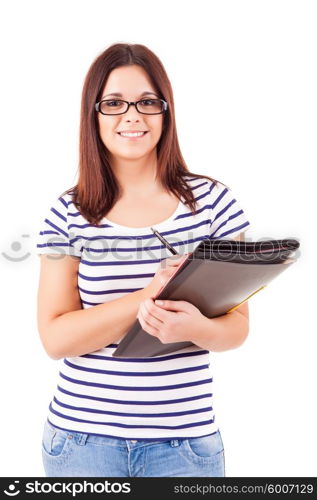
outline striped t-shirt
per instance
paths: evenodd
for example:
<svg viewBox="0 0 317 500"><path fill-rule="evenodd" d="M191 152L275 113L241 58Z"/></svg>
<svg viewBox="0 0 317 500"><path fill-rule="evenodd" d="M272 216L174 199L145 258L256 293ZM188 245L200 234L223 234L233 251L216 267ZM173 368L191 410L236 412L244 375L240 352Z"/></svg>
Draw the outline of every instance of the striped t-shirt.
<svg viewBox="0 0 317 500"><path fill-rule="evenodd" d="M48 408L48 419L53 426L61 429L127 439L145 439L158 440L197 437L211 434L218 430L213 407L213 380L208 351L197 346L190 346L170 354L147 358L114 358L112 354L124 336L115 344L111 344L91 353L59 360L60 367L56 389ZM169 252L153 234L149 227L132 228L114 223L104 217L100 227L91 225L73 205L71 194L66 194L55 201L43 223L38 239L37 253L66 254L80 257L78 273L78 286L82 303L84 309L122 297L127 294L143 288L149 284L162 260L172 256ZM208 179L185 176L186 181L191 187L198 203L195 217L182 198L174 212L168 219L153 226L172 244L179 254L189 253L205 238L231 238L245 231L250 224L231 190L220 183L216 184Z"/></svg>

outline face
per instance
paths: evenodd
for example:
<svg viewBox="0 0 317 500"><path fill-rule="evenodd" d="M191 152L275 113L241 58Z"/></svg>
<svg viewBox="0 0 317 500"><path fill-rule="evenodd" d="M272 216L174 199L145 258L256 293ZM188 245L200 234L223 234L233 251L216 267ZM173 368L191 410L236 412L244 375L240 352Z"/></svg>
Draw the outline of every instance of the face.
<svg viewBox="0 0 317 500"><path fill-rule="evenodd" d="M117 160L123 159L134 160L140 159L152 154L161 136L163 123L163 114L153 115L140 114L132 104L125 114L117 115L104 115L98 113L99 132L102 141L110 153L110 158ZM134 102L144 98L159 98L145 70L141 67L137 65L125 66L114 69L110 74L103 90L101 99L122 99L130 102ZM142 131L146 132L143 136L130 138L122 136L119 132L125 131ZM113 93L120 94L114 97ZM147 95L143 95L146 91Z"/></svg>

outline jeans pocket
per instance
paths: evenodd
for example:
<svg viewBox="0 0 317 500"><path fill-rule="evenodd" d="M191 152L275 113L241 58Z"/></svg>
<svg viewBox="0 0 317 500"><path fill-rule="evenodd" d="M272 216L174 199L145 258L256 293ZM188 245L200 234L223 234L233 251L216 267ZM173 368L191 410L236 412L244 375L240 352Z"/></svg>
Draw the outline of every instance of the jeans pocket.
<svg viewBox="0 0 317 500"><path fill-rule="evenodd" d="M73 439L73 435L70 432L61 430L54 427L46 421L44 429L42 440L42 449L43 453L52 457L61 457L65 455L70 448Z"/></svg>
<svg viewBox="0 0 317 500"><path fill-rule="evenodd" d="M215 461L222 461L224 456L224 451L223 444L221 436L220 431L218 431L211 435L202 437L190 438L184 440L184 446L187 456L191 458L194 462L199 463L211 463Z"/></svg>

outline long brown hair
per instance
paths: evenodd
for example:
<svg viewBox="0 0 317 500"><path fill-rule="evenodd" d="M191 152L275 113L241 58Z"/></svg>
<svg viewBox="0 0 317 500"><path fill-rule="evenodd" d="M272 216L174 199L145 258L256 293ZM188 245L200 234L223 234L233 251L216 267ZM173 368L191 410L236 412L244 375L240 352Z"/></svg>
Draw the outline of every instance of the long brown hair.
<svg viewBox="0 0 317 500"><path fill-rule="evenodd" d="M79 178L77 184L63 193L71 194L75 206L90 223L98 226L100 221L110 210L119 198L119 186L107 157L107 149L100 138L95 103L101 99L103 89L111 71L119 67L129 65L139 65L146 71L158 95L168 103L168 110L164 114L163 131L157 146L157 177L168 192L172 192L179 200L182 196L192 212L196 212L196 204L194 195L190 187L183 178L184 175L196 178L207 178L217 184L217 180L207 176L191 173L184 160L179 147L175 121L174 102L171 84L160 60L152 51L145 46L140 44L116 43L104 50L92 63L85 78L82 94L80 123L79 166Z"/></svg>

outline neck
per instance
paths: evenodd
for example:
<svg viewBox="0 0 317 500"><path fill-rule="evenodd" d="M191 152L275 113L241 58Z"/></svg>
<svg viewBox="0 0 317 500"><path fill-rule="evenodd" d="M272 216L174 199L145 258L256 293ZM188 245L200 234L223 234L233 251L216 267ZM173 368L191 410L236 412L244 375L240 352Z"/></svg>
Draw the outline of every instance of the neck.
<svg viewBox="0 0 317 500"><path fill-rule="evenodd" d="M153 194L163 190L160 181L156 178L157 172L157 161L156 151L142 158L131 159L111 158L111 167L121 188L122 196L126 197L139 195L142 196Z"/></svg>

